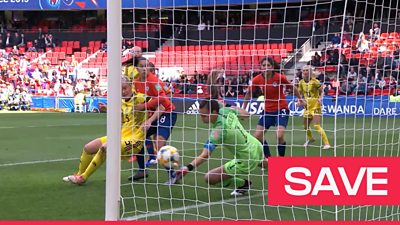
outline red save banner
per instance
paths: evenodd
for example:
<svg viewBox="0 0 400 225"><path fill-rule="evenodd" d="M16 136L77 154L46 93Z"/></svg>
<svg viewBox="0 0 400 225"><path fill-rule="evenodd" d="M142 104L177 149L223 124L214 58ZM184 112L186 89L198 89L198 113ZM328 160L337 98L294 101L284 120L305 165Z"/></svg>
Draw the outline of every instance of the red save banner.
<svg viewBox="0 0 400 225"><path fill-rule="evenodd" d="M268 204L271 205L400 205L400 157L270 157L268 163Z"/></svg>

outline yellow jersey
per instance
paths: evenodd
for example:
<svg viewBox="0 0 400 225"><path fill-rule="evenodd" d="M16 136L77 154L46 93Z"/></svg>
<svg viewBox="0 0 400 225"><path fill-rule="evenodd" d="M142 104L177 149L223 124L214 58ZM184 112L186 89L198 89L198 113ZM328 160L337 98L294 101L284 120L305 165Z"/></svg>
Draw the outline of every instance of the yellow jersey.
<svg viewBox="0 0 400 225"><path fill-rule="evenodd" d="M307 103L307 106L315 106L319 105L318 100L320 97L320 91L321 85L318 79L312 78L309 82L305 82L303 78L299 83L299 89L302 94L304 97Z"/></svg>
<svg viewBox="0 0 400 225"><path fill-rule="evenodd" d="M130 65L123 67L123 74L126 76L132 81L138 77L139 73L135 66L131 65Z"/></svg>
<svg viewBox="0 0 400 225"><path fill-rule="evenodd" d="M134 105L139 104L141 104L145 102L145 96L142 94L134 94L133 98L128 99L124 99L123 98L121 107L122 111L122 117L121 119L122 123L121 136L131 135L134 132L141 132L141 127L144 122L145 122L146 118L146 113L143 111L134 111L133 109Z"/></svg>

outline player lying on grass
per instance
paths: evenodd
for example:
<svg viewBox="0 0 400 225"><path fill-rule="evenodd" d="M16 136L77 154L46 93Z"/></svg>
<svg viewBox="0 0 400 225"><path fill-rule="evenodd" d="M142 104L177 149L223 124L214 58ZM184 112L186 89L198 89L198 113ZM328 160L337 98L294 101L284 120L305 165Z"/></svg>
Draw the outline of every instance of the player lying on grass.
<svg viewBox="0 0 400 225"><path fill-rule="evenodd" d="M206 161L211 155L218 145L222 146L223 150L227 150L233 154L233 159L221 166L208 171L204 178L207 183L211 185L215 185L222 182L223 187L233 186L235 189L230 195L242 195L246 193L250 187L251 181L240 177L243 176L247 177L251 172L256 169L263 159L263 149L262 145L258 140L245 130L240 122L238 117L243 118L248 118L249 114L246 110L235 107L220 107L220 104L215 100L203 100L200 104L199 111L202 121L207 124L211 124L212 128L209 138L204 145L203 152L190 163L176 172L175 184L185 175Z"/></svg>
<svg viewBox="0 0 400 225"><path fill-rule="evenodd" d="M307 137L306 141L304 145L306 147L311 143L315 141L312 135L310 128L311 123L314 122L314 129L321 135L323 143L323 149L328 149L331 147L324 129L320 126L321 122L322 112L321 108L323 96L323 88L319 81L312 76L313 71L311 66L307 65L303 67L303 79L299 83L299 90L304 98L304 100L299 99L299 103L305 107L304 116L304 128L307 133Z"/></svg>
<svg viewBox="0 0 400 225"><path fill-rule="evenodd" d="M121 129L121 159L129 159L132 154L138 154L141 150L143 146L143 142L145 138L145 134L141 127L146 119L146 113L142 111L134 111L134 105L141 104L145 102L144 94L134 94L130 80L124 76L122 78L122 91L121 120L122 124ZM79 168L77 173L63 178L64 181L76 184L84 184L88 179L102 164L105 161L107 145L107 137L105 136L93 140L85 145L80 159ZM105 108L103 104L102 108Z"/></svg>

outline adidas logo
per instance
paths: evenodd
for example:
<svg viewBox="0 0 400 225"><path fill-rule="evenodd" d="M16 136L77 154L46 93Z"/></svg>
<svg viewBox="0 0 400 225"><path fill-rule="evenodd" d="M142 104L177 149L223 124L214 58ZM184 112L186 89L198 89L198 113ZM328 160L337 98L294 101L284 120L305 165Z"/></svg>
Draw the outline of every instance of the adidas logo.
<svg viewBox="0 0 400 225"><path fill-rule="evenodd" d="M186 112L186 114L198 114L199 112L199 103L197 100L195 103L190 106Z"/></svg>

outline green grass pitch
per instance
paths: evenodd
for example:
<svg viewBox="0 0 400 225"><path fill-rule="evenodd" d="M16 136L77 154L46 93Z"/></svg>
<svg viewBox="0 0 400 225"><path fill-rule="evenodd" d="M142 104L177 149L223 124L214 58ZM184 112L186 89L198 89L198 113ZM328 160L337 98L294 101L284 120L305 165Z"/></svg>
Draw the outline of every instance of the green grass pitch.
<svg viewBox="0 0 400 225"><path fill-rule="evenodd" d="M105 166L96 171L85 185L79 186L63 183L62 177L73 173L77 168L83 145L94 138L104 135L106 131L106 114L40 113L16 113L14 114L0 114L1 127L0 162L0 220L104 220L105 197ZM183 185L167 186L162 184L166 179L165 169L153 167L149 171L150 175L146 182L131 183L127 180L136 164L122 163L121 183L122 207L121 212L125 218L148 220L203 220L240 219L271 220L335 220L335 207L270 207L266 205L268 196L266 172L257 169L251 177L254 185L248 196L235 199L229 196L231 190L218 187L208 187L202 178L206 170L220 165L231 156L217 149L209 162L202 165L197 171L186 176ZM336 142L336 156L399 156L400 120L386 117L365 118L343 117L334 118L324 117L323 124L332 145ZM178 148L185 164L189 162L202 151L202 146L207 137L208 129L207 125L201 124L200 118L193 115L180 115L169 144ZM319 148L320 140L314 146L307 149L303 147L305 136L302 126L302 118L296 117L290 119L286 134L287 155L312 156L334 156L333 150L323 151ZM348 220L399 219L399 207L343 207L339 206L337 215L340 220ZM248 122L243 123L251 130L255 127L258 117L254 117ZM271 130L266 134L270 144L274 145L275 130ZM319 139L314 131L314 136Z"/></svg>

